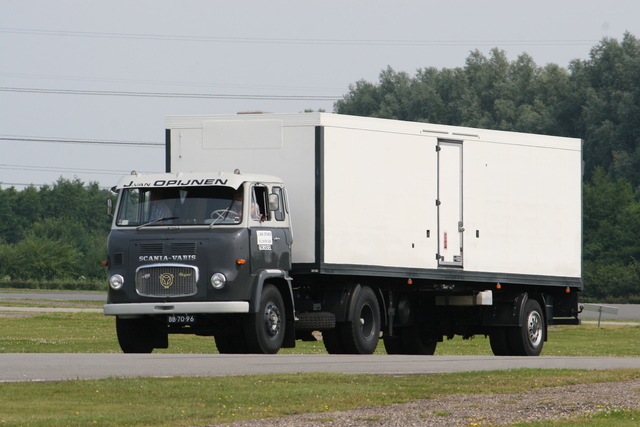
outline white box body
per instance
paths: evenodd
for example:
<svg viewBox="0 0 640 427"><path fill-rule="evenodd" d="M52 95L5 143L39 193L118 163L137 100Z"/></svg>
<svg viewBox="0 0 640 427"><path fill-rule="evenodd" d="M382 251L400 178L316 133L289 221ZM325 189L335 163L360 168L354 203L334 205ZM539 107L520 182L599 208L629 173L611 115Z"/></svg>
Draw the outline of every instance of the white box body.
<svg viewBox="0 0 640 427"><path fill-rule="evenodd" d="M282 178L287 188L293 226L292 260L294 270L307 270L322 273L421 278L488 283L496 282L581 287L581 235L582 141L578 139L319 113L293 114L246 114L215 116L167 116L167 172L234 171L274 175Z"/></svg>

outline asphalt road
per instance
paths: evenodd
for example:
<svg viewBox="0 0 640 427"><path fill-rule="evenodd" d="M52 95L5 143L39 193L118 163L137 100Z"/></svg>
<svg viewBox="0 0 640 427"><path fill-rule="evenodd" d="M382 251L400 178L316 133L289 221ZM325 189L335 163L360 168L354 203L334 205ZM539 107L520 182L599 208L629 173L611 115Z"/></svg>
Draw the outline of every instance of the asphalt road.
<svg viewBox="0 0 640 427"><path fill-rule="evenodd" d="M119 377L230 376L257 374L322 372L327 373L407 375L467 371L502 370L508 369L533 368L584 369L592 370L620 368L640 368L640 358L552 357L445 356L369 355L215 355L189 354L82 354L78 353L66 354L31 353L27 354L0 354L0 382L13 381L49 381Z"/></svg>

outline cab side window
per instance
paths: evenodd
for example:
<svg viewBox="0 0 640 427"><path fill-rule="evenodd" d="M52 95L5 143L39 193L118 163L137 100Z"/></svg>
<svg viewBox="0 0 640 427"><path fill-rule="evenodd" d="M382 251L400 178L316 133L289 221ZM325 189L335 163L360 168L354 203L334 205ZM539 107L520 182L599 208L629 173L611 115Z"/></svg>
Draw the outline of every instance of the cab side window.
<svg viewBox="0 0 640 427"><path fill-rule="evenodd" d="M268 201L268 195L267 188L263 186L254 186L251 195L250 215L253 220L269 220Z"/></svg>
<svg viewBox="0 0 640 427"><path fill-rule="evenodd" d="M277 221L285 221L285 207L283 193L283 188L275 186L272 188L272 193L278 195L278 209L274 211L274 216Z"/></svg>

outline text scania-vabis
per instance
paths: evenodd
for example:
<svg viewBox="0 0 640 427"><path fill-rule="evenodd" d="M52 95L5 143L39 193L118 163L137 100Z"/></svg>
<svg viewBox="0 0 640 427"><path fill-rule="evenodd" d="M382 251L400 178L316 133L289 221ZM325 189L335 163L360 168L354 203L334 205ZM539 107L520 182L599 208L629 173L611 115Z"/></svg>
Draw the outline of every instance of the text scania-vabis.
<svg viewBox="0 0 640 427"><path fill-rule="evenodd" d="M329 353L372 353L382 338L389 354L433 354L443 337L486 335L496 355L539 355L551 324L579 324L577 295L581 288L581 141L576 139L319 113L168 117L166 134L167 174L125 176L116 187L119 195L108 243L108 299L104 314L115 316L118 339L123 352L147 352L168 346L168 335L178 333L212 336L220 353L275 353L282 347L294 347L296 339L311 340L318 330Z"/></svg>

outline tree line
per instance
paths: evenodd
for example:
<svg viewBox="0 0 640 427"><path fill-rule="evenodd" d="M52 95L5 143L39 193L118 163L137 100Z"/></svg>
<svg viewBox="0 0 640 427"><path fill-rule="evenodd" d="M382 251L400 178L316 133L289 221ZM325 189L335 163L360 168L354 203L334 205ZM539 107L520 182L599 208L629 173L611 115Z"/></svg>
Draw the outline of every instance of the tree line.
<svg viewBox="0 0 640 427"><path fill-rule="evenodd" d="M107 213L106 200L115 197L112 193L99 187L97 183L86 185L78 179L70 180L59 178L52 186L46 185L41 187L29 186L18 192L14 187L0 190L0 282L9 283L21 283L25 281L63 281L88 282L105 281L105 269L101 264L106 258L106 242L111 220Z"/></svg>
<svg viewBox="0 0 640 427"><path fill-rule="evenodd" d="M640 41L628 32L621 41L607 37L591 49L588 60L572 60L567 69L554 64L538 66L527 53L510 62L504 51L495 47L487 57L477 50L470 53L463 67L451 69L422 68L412 76L405 72L396 72L390 66L380 73L378 82L359 81L351 85L347 94L335 104L335 112L345 114L581 138L583 142L584 178L583 201L583 272L585 287L584 296L600 300L640 302L640 204L638 199L640 187Z"/></svg>
<svg viewBox="0 0 640 427"><path fill-rule="evenodd" d="M538 66L526 52L510 62L502 49L494 48L487 57L477 50L470 53L463 67L448 69L425 68L417 70L414 76L388 68L380 73L378 82L359 81L351 85L347 94L334 105L334 113L573 137L583 139L584 176L583 199L583 272L586 297L606 301L640 302L640 183L640 41L627 32L622 41L606 38L591 49L588 60L572 60L567 69L554 64ZM105 272L100 263L106 257L106 240L111 220L106 211L106 199L115 195L93 183L85 186L79 179L70 181L61 178L51 186L29 187L19 191L12 187L0 191L0 281L79 279L104 280Z"/></svg>

